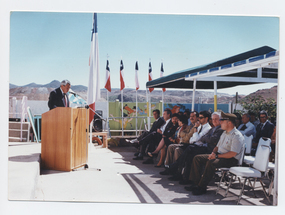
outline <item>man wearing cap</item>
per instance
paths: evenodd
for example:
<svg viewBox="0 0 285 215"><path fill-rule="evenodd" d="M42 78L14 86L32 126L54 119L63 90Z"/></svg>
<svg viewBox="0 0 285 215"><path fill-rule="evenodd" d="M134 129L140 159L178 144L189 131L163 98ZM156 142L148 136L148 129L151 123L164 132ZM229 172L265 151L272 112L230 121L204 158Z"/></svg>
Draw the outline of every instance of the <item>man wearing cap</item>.
<svg viewBox="0 0 285 215"><path fill-rule="evenodd" d="M237 165L238 161L242 155L242 151L244 147L244 138L242 134L235 127L235 121L236 115L222 112L220 122L221 120L221 127L224 131L221 136L217 145L213 150L211 154L196 155L193 160L190 174L189 178L192 184L190 187L185 187L185 190L192 191L193 195L200 195L206 193L207 186L212 179L215 173L215 168L227 167L231 167ZM205 166L204 172L201 177L200 172L203 166Z"/></svg>
<svg viewBox="0 0 285 215"><path fill-rule="evenodd" d="M71 85L69 81L67 80L63 80L61 83L60 87L55 89L56 90L51 91L49 98L48 105L50 109L51 110L57 107L69 107L69 101L67 93L69 90Z"/></svg>

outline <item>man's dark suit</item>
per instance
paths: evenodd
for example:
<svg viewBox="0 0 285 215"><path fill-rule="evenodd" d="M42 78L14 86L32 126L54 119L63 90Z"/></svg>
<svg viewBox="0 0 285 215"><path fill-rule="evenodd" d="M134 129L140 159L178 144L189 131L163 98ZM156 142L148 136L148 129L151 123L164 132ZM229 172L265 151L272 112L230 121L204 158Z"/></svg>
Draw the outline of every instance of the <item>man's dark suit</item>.
<svg viewBox="0 0 285 215"><path fill-rule="evenodd" d="M145 131L136 139L139 141L141 141L143 138L152 133L156 133L157 132L157 128L158 130L165 122L163 118L164 117L159 117L153 124L150 130L149 131Z"/></svg>
<svg viewBox="0 0 285 215"><path fill-rule="evenodd" d="M264 126L262 125L264 124L260 123L257 125L256 132L256 136L253 141L253 142L258 143L260 138L263 137L271 138L272 134L273 134L274 128L275 127L274 124L273 124L269 121L267 121Z"/></svg>
<svg viewBox="0 0 285 215"><path fill-rule="evenodd" d="M65 107L65 99L63 94L60 88L61 87L54 89L56 90L51 91L49 98L48 105L50 109L51 110L57 107ZM66 94L67 103L67 107L69 107L69 100L67 95Z"/></svg>
<svg viewBox="0 0 285 215"><path fill-rule="evenodd" d="M275 125L270 122L271 121L266 121L265 125L263 127L263 124L261 123L258 124L256 128L256 135L254 139L253 138L253 143L258 143L260 138L262 137L271 138L271 137L273 133ZM251 155L255 155L257 146L252 146L252 148Z"/></svg>
<svg viewBox="0 0 285 215"><path fill-rule="evenodd" d="M145 153L145 148L146 150L147 145L149 145L148 151L152 151L151 152L155 150L155 145L157 145L160 141L162 138L162 136L169 137L171 137L175 132L177 128L177 125L173 125L172 120L171 122L171 118L170 120L166 126L164 130L163 134L161 134L155 131L152 132L145 137L139 141L140 149L140 153L143 154Z"/></svg>

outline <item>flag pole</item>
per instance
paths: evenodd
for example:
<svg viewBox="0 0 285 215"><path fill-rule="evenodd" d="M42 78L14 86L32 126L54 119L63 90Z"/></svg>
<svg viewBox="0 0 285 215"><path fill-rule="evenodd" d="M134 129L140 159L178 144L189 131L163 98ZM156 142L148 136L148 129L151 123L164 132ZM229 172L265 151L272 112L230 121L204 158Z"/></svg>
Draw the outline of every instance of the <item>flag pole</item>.
<svg viewBox="0 0 285 215"><path fill-rule="evenodd" d="M122 121L122 137L124 137L124 122L123 124L124 120L123 122L124 117L123 112L123 88L121 91L121 107Z"/></svg>
<svg viewBox="0 0 285 215"><path fill-rule="evenodd" d="M138 136L137 133L137 125L138 117L137 119L138 115L138 107L137 94L137 89L136 92L136 138Z"/></svg>

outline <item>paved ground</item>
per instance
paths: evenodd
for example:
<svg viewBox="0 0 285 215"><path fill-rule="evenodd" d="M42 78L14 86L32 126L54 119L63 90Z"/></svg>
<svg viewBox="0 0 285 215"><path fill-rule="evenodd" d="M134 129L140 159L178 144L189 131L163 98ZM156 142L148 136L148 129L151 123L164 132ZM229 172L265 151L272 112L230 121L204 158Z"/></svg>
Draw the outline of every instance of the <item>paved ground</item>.
<svg viewBox="0 0 285 215"><path fill-rule="evenodd" d="M186 204L229 205L236 205L237 196L236 195L239 191L237 184L235 184L226 198L223 197L225 190L221 189L219 194L215 196L216 185L214 181L210 184L207 194L200 196L194 196L189 192L185 190L183 186L176 182L169 181L167 176L162 176L158 173L164 168L157 168L152 165L148 165L142 164L142 161L135 161L132 159L135 151L134 147L111 147L107 149L97 146L89 145L89 154L88 163L89 167L86 171L82 168L71 172L64 172L48 170L39 171L40 144L32 143L11 143L9 146L9 200L55 201L82 202L107 202L130 203L153 203ZM256 199L251 192L246 191L241 201L241 205L270 205L266 199L259 184L257 183Z"/></svg>

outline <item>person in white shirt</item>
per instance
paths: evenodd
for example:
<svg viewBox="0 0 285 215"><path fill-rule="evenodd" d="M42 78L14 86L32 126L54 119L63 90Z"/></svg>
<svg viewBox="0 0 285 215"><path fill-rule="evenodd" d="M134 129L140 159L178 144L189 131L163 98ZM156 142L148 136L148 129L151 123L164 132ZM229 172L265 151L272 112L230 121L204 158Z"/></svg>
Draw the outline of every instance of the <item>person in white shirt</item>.
<svg viewBox="0 0 285 215"><path fill-rule="evenodd" d="M242 115L242 120L243 124L241 124L238 128L238 129L242 134L243 135L250 136L251 134L254 138L256 133L256 129L255 127L250 121L251 118L249 114L248 115L247 113Z"/></svg>
<svg viewBox="0 0 285 215"><path fill-rule="evenodd" d="M199 143L199 139L207 133L211 128L210 124L208 122L209 116L209 112L207 111L201 111L199 114L199 121L196 122L194 126L194 131L193 135L190 139L189 142L190 144L201 145L204 143L200 142Z"/></svg>

